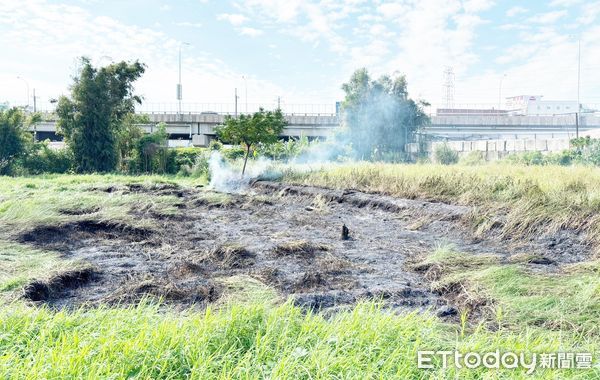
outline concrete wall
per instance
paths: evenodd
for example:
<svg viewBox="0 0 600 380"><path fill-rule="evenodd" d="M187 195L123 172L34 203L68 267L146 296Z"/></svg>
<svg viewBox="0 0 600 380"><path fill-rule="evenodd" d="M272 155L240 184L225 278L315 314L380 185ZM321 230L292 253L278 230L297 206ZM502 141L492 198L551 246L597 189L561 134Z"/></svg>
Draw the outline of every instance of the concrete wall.
<svg viewBox="0 0 600 380"><path fill-rule="evenodd" d="M435 151L437 147L446 144L452 149L459 153L460 157L474 151L478 151L483 152L487 160L493 160L501 158L513 153L537 151L544 153L559 152L570 148L570 139L558 138L560 139L511 139L489 140L467 141L429 142L421 146L428 155L432 155ZM419 153L419 144L415 143L407 144L407 152L414 154Z"/></svg>

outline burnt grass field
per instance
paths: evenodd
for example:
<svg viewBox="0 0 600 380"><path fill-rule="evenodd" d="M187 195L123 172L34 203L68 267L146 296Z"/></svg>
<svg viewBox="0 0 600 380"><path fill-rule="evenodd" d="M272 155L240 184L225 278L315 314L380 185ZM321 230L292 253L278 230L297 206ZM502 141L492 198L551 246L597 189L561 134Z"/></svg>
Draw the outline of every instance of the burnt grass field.
<svg viewBox="0 0 600 380"><path fill-rule="evenodd" d="M593 252L576 232L565 230L551 236L527 239L509 239L495 232L494 226L484 234L475 234L467 221L476 216L470 207L418 200L404 199L352 190L337 190L264 181L257 181L242 194L224 194L197 187L188 187L175 184L125 184L87 187L86 192L113 198L133 194L148 198L170 196L176 199L169 212L148 203L141 206L132 204L127 215L140 223L133 224L97 218L102 206L86 207L67 207L59 210L64 217L61 222L41 223L11 235L14 241L35 248L58 252L61 258L77 262L76 266L31 280L24 287L21 296L31 303L69 309L84 306L134 304L147 297L155 297L176 308L200 308L220 300L225 291L222 280L236 276L248 276L276 290L281 299L292 297L294 303L306 309L334 311L367 299L383 300L387 307L402 310L434 310L440 317L456 318L465 309L474 317L482 312L491 300L466 295L459 280L432 287L444 271L443 267L426 259L427 255L441 246L451 246L456 250L503 264L518 261L533 273L555 273L564 265L588 260ZM476 258L465 265L476 271L478 262Z"/></svg>

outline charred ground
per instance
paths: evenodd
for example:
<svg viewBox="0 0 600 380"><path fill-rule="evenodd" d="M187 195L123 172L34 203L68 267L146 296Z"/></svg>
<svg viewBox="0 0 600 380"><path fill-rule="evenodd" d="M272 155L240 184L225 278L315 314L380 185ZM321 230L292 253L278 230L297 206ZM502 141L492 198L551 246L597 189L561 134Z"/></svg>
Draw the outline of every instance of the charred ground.
<svg viewBox="0 0 600 380"><path fill-rule="evenodd" d="M450 282L440 286L431 286L445 271L439 263L426 261L427 254L443 245L451 245L457 249L502 264L518 260L534 271L555 272L564 264L585 260L592 254L584 240L574 232L562 231L559 235L524 241L494 234L493 229L484 236L474 234L468 223L474 211L470 207L398 198L349 190L334 190L269 182L257 182L244 194L223 194L196 188L186 188L173 184L145 186L138 184L88 188L87 191L118 197L133 193L149 198L167 196L173 199L168 210L152 203L131 204L128 215L136 221L149 221L145 227L124 222L107 221L96 216L102 207L72 207L59 210L70 220L56 224L41 224L15 235L14 239L21 243L59 252L62 257L80 263L79 267L55 273L27 283L23 295L31 301L69 308L86 305L135 303L147 296L158 297L178 307L201 306L218 300L223 295L226 279L238 276L248 276L276 289L282 297L292 296L296 304L312 309L340 307L353 304L362 299L382 299L391 307L401 309L434 309L442 316L455 315L461 308L482 309L492 300L466 298L461 282ZM349 227L350 239L342 239L342 225ZM467 264L477 266L477 259Z"/></svg>

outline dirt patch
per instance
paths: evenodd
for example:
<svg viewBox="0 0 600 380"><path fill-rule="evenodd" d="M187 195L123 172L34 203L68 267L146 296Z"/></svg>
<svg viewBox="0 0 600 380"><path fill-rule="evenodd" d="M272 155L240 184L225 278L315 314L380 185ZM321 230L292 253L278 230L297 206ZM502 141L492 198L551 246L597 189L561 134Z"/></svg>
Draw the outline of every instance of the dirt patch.
<svg viewBox="0 0 600 380"><path fill-rule="evenodd" d="M474 259L491 255L505 261L522 255L524 264L547 270L589 255L572 234L566 233L553 242L542 240L512 244L493 236L475 237L465 221L474 211L468 207L390 197L351 190L336 190L256 181L250 194L225 194L181 188L167 184L161 187L132 184L110 190L144 193L148 196L175 195L182 206L176 216L158 215L153 208L144 209L138 204L132 205L131 215L150 220L157 228L146 230L116 223L90 220L76 221L55 226L38 226L15 237L19 241L48 249L58 249L66 256L102 269L102 273L75 287L68 287L45 298L45 302L58 307L70 307L88 304L117 303L134 303L145 297L153 297L178 306L204 305L219 299L224 291L219 284L220 279L243 275L250 276L277 289L282 296L291 296L296 304L315 309L344 307L364 299L381 299L391 307L401 309L436 309L440 315L456 317L465 308L480 309L488 305L489 300L470 299L468 289L462 284L447 284L439 288L431 288L444 269L432 264L414 265L441 244L453 244L458 252L474 254ZM576 250L577 255L554 255L555 246ZM45 288L31 284L33 296L44 300ZM343 239L344 225L348 230L348 239Z"/></svg>

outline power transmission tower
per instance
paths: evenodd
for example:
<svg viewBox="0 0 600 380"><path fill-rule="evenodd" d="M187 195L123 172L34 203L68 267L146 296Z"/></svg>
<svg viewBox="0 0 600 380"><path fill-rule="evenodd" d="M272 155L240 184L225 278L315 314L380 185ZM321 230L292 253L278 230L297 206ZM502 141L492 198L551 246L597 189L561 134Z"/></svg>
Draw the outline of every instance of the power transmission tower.
<svg viewBox="0 0 600 380"><path fill-rule="evenodd" d="M454 72L452 67L448 66L444 70L444 76L443 89L445 106L449 109L454 108L455 78Z"/></svg>

